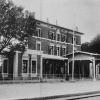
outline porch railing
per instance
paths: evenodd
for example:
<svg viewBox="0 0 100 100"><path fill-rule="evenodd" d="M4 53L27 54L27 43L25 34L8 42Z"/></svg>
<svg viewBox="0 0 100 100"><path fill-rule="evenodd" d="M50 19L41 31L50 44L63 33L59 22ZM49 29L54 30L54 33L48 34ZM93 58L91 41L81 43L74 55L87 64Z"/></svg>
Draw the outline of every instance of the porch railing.
<svg viewBox="0 0 100 100"><path fill-rule="evenodd" d="M21 83L25 82L23 83L31 82L29 83L38 82L53 81L63 81L61 80L66 81L68 81L72 79L72 74L67 75L69 74L43 74L43 76L41 80L40 75L38 75L35 77L31 76L30 74L26 77L22 77L21 75L16 77L12 77L16 75L9 74L5 76L7 77L2 76L2 73L0 76L0 82L3 83ZM91 77L87 74L84 75L84 76L80 74L74 74L74 79L77 80L88 79L92 79L92 77Z"/></svg>

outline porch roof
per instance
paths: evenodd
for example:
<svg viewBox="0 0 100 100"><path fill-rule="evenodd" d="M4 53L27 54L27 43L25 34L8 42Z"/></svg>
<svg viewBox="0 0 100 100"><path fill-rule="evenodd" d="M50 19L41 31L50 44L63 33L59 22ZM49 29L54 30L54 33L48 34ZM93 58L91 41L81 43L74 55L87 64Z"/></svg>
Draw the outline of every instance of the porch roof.
<svg viewBox="0 0 100 100"><path fill-rule="evenodd" d="M74 60L91 60L95 59L96 60L100 60L100 54L91 53L87 52L79 51L75 51L74 53ZM71 53L64 56L67 57L68 57L69 60L72 60L73 58L72 57L73 53Z"/></svg>
<svg viewBox="0 0 100 100"><path fill-rule="evenodd" d="M67 60L69 59L64 57L52 55L44 54L42 54L42 57L45 58L50 59L63 60Z"/></svg>

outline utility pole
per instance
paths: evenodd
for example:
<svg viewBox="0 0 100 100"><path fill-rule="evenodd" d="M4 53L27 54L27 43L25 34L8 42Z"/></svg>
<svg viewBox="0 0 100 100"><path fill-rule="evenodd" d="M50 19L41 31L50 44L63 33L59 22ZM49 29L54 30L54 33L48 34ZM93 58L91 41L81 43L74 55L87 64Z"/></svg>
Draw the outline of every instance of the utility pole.
<svg viewBox="0 0 100 100"><path fill-rule="evenodd" d="M73 51L72 56L73 54L72 59L72 82L74 79L74 36L75 34L73 29Z"/></svg>

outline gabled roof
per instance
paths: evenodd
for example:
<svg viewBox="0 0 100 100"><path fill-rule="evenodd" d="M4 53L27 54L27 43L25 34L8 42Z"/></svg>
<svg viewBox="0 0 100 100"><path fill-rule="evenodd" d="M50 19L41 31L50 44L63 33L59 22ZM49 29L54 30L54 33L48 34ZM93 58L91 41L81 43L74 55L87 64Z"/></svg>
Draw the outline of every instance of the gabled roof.
<svg viewBox="0 0 100 100"><path fill-rule="evenodd" d="M100 54L93 53L81 51L75 51L74 54L74 60L79 60L79 61L82 60L87 60L88 61L89 60L90 61L94 59L96 60L100 60ZM71 53L64 56L66 57L70 60L68 61L72 61L73 59L73 53Z"/></svg>
<svg viewBox="0 0 100 100"><path fill-rule="evenodd" d="M100 56L100 54L87 52L81 51L75 51L74 54L84 54L94 56ZM73 54L74 53L70 53L65 55L63 56L69 56Z"/></svg>

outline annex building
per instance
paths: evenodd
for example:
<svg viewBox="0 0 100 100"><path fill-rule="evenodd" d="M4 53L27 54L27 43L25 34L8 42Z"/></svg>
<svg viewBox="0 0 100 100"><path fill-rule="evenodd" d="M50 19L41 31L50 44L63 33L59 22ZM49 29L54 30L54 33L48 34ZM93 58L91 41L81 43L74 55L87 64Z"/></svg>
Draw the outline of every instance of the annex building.
<svg viewBox="0 0 100 100"><path fill-rule="evenodd" d="M26 50L24 53L17 51L16 50L13 54L13 56L9 57L2 56L2 62L1 75L3 79L32 79L39 78L46 79L44 78L53 79L51 78L56 79L64 78L64 80L67 76L71 77L72 75L72 62L73 40L73 30L62 27L48 23L42 21L36 20L36 32L29 38L27 48L26 46ZM74 58L75 62L74 75L75 78L96 78L97 75L99 78L100 71L99 64L100 66L99 61L100 55L91 54L91 53L82 52L81 49L81 37L83 34L83 33L76 31L74 33L74 46L75 54Z"/></svg>

